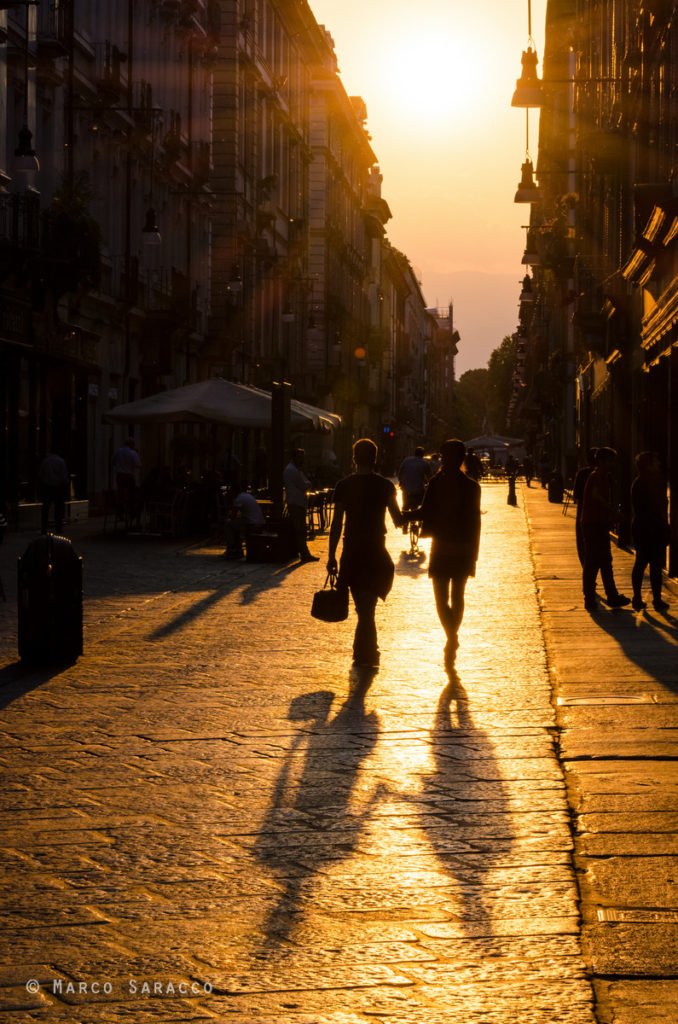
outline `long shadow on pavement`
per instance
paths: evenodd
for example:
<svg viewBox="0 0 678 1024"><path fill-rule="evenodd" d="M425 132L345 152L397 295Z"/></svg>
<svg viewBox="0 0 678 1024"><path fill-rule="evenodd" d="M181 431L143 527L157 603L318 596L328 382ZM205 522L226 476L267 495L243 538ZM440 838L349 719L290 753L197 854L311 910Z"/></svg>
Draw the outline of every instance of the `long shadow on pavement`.
<svg viewBox="0 0 678 1024"><path fill-rule="evenodd" d="M265 591L272 589L280 585L290 573L299 568L302 563L295 563L289 566L279 567L270 566L270 571L256 575L242 573L213 584L214 589L164 624L147 635L149 640L158 640L164 638L183 628L225 597L234 591L241 588L240 601L242 605L250 604Z"/></svg>
<svg viewBox="0 0 678 1024"><path fill-rule="evenodd" d="M423 780L424 830L441 868L460 886L460 925L470 936L493 935L492 913L487 896L487 877L497 860L504 859L514 839L510 806L493 745L486 732L476 726L471 716L468 696L456 671L449 670L449 682L441 692L431 733L431 748L436 771ZM459 852L460 843L466 847L466 852Z"/></svg>
<svg viewBox="0 0 678 1024"><path fill-rule="evenodd" d="M237 586L243 577L261 575L265 578L280 569L280 565L224 561L223 543L213 537L181 543L164 539L136 539L125 537L114 540L108 535L74 530L69 533L75 551L83 560L83 581L86 598L106 598L132 594L140 596L171 591L181 592L199 588L207 589L211 580L217 586L229 585L232 579ZM12 534L3 544L3 579L8 598L13 601L15 588L11 581L12 575L4 566L16 566L16 560L34 539L35 535Z"/></svg>
<svg viewBox="0 0 678 1024"><path fill-rule="evenodd" d="M26 665L21 660L0 668L0 710L31 691L38 688L55 676L59 674L69 667L65 664L38 668Z"/></svg>
<svg viewBox="0 0 678 1024"><path fill-rule="evenodd" d="M292 699L287 718L302 724L284 758L254 850L258 861L280 880L283 889L276 903L269 912L263 926L265 948L278 948L292 933L310 895L310 883L315 875L330 864L345 859L356 847L374 806L381 796L378 787L359 808L350 808L362 764L376 745L379 734L379 719L375 711L366 712L364 701L371 679L352 677L350 694L334 718L329 718L334 692L322 690L304 694Z"/></svg>
<svg viewBox="0 0 678 1024"><path fill-rule="evenodd" d="M626 611L609 614L594 614L592 618L593 623L605 631L620 647L627 658L668 690L678 693L678 660L676 656L678 636L678 620L671 614L658 614L647 610L639 620L631 613Z"/></svg>

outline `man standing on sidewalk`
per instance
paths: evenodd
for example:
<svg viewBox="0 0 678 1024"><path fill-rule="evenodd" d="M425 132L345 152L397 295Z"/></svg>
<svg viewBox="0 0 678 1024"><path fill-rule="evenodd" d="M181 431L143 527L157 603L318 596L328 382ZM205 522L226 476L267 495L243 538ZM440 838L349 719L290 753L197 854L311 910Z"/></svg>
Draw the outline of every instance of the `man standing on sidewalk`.
<svg viewBox="0 0 678 1024"><path fill-rule="evenodd" d="M575 505L575 532L577 552L581 566L584 567L585 550L582 526L583 498L586 484L594 468L597 448L588 448L587 457L587 464L577 471L574 481L572 493L572 498Z"/></svg>
<svg viewBox="0 0 678 1024"><path fill-rule="evenodd" d="M51 451L43 459L38 470L38 483L42 505L41 514L41 532L45 535L48 531L50 505L54 506L55 531L58 535L62 533L65 513L65 504L68 494L70 480L66 464L63 458Z"/></svg>
<svg viewBox="0 0 678 1024"><path fill-rule="evenodd" d="M303 471L305 456L304 450L300 448L294 448L290 462L286 467L283 474L287 508L294 530L296 546L301 562L318 561L318 557L311 554L307 544L307 512L308 504L307 493L311 486L311 482Z"/></svg>
<svg viewBox="0 0 678 1024"><path fill-rule="evenodd" d="M134 438L128 437L122 446L117 449L113 455L112 466L115 477L116 489L119 512L131 520L139 514L137 476L141 467L141 462Z"/></svg>
<svg viewBox="0 0 678 1024"><path fill-rule="evenodd" d="M585 549L582 575L585 608L590 611L597 610L596 581L599 571L604 585L608 606L615 608L630 604L630 599L617 590L613 574L610 538L610 530L614 522L614 510L612 498L612 468L616 458L616 451L608 447L600 447L596 452L594 468L587 481L584 490L582 514L582 531Z"/></svg>

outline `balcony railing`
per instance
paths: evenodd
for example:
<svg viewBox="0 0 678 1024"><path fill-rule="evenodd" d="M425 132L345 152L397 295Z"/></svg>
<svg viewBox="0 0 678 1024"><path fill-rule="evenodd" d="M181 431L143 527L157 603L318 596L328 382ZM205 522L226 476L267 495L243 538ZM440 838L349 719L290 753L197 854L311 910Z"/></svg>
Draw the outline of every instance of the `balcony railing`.
<svg viewBox="0 0 678 1024"><path fill-rule="evenodd" d="M36 250L40 244L40 209L39 196L27 195L8 194L0 196L0 239L4 244L17 248Z"/></svg>
<svg viewBox="0 0 678 1024"><path fill-rule="evenodd" d="M68 22L66 8L63 0L53 0L48 4L43 4L38 7L38 18L36 32L36 46L38 55L53 58L65 55L68 51Z"/></svg>
<svg viewBox="0 0 678 1024"><path fill-rule="evenodd" d="M96 57L95 76L99 88L113 96L119 95L126 86L126 77L123 72L123 66L127 59L125 54L121 52L116 45L107 40L96 44Z"/></svg>
<svg viewBox="0 0 678 1024"><path fill-rule="evenodd" d="M190 288L187 276L171 267L163 267L152 271L144 277L139 278L136 304L148 314L163 319L171 319L175 326L193 328L199 320L200 312L198 308L198 290Z"/></svg>
<svg viewBox="0 0 678 1024"><path fill-rule="evenodd" d="M151 271L146 277L139 280L137 303L146 313L170 313L172 309L172 284L171 271L168 267Z"/></svg>

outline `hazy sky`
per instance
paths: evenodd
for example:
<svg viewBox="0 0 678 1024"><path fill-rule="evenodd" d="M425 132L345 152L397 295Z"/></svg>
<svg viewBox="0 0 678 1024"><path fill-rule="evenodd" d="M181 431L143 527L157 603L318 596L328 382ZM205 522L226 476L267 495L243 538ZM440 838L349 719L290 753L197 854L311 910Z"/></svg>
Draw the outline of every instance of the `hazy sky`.
<svg viewBox="0 0 678 1024"><path fill-rule="evenodd" d="M387 228L390 240L407 255L421 280L427 305L444 307L453 300L456 326L461 335L456 374L487 364L488 356L517 325L519 283L526 270L521 264L529 206L512 202L526 150L526 112L509 106L528 38L528 0L354 0L309 0L316 19L327 27L334 39L343 83L349 94L363 96L368 110L367 124L383 175L383 194L394 215ZM542 72L545 0L532 0L532 31ZM536 164L539 111L530 111L530 154Z"/></svg>

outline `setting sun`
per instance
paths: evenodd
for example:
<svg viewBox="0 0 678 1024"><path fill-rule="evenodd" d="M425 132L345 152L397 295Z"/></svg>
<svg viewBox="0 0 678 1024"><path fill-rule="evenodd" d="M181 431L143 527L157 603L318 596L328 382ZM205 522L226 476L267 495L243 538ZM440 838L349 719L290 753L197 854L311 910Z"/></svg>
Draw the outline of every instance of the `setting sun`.
<svg viewBox="0 0 678 1024"><path fill-rule="evenodd" d="M454 12L437 6L424 17L413 16L410 9L394 10L380 27L377 46L364 53L361 88L374 124L387 122L417 133L431 133L431 129L461 126L480 130L489 118L496 119L496 110L507 106L506 96L514 86L516 55L503 45L497 35L488 35L480 11Z"/></svg>
<svg viewBox="0 0 678 1024"><path fill-rule="evenodd" d="M454 0L370 0L311 0L312 10L334 39L341 77L350 95L361 95L368 109L367 126L383 177L383 192L393 216L388 226L390 240L416 265L428 303L439 307L454 297L455 322L463 339L456 362L457 373L485 364L497 340L515 328L516 286L524 268L520 265L526 210L513 201L526 151L526 112L511 107L511 99L521 68L521 54L528 42L527 4L493 0L474 5ZM538 75L543 73L546 0L531 0L532 30L539 60ZM529 112L530 144L536 154L539 128L539 111Z"/></svg>
<svg viewBox="0 0 678 1024"><path fill-rule="evenodd" d="M386 32L382 47L375 63L375 74L379 79L380 90L386 95L400 118L428 129L437 122L472 120L487 101L486 69L472 39L461 34L450 23L414 28L397 25Z"/></svg>

